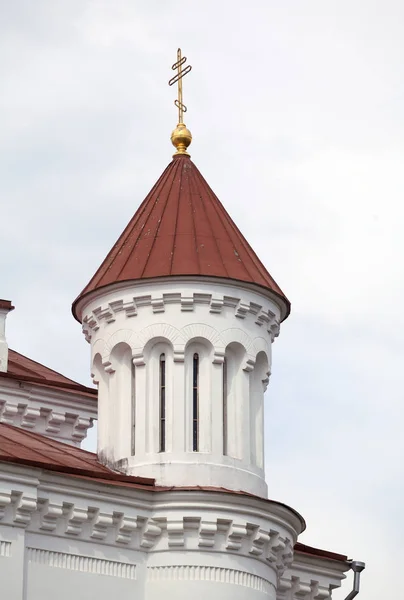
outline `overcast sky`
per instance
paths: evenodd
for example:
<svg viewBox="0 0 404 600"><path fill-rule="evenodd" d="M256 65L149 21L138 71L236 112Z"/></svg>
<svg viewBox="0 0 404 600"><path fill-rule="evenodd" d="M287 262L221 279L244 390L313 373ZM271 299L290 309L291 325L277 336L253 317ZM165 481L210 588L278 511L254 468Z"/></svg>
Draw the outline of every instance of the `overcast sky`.
<svg viewBox="0 0 404 600"><path fill-rule="evenodd" d="M403 560L404 450L403 420L404 246L404 76L404 4L398 0L232 0L176 1L94 0L0 0L0 297L12 300L17 309L8 317L7 334L12 348L89 385L89 349L69 309L172 156L169 134L176 124L173 90L167 84L179 44L194 68L184 82L184 99L189 108L185 120L193 134L192 157L237 224L292 302L292 312L273 348L273 373L267 396L266 453L269 496L293 506L305 517L308 527L300 541L367 561L360 598L371 600L396 597ZM352 584L348 581L334 600L345 598Z"/></svg>

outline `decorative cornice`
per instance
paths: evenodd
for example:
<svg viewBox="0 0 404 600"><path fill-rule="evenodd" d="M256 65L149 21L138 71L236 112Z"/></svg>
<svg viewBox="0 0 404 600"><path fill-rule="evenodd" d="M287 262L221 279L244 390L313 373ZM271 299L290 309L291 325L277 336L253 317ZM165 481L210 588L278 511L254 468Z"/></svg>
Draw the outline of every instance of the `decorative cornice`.
<svg viewBox="0 0 404 600"><path fill-rule="evenodd" d="M15 491L10 489L9 491L0 491L0 522L5 522L8 524L25 527L30 523L32 514L37 508L36 498L33 496L29 496L22 492Z"/></svg>
<svg viewBox="0 0 404 600"><path fill-rule="evenodd" d="M118 502L106 504L103 500L97 504L96 499L75 498L75 492L66 490L64 495L52 493L50 497L46 497L41 489L17 493L14 488L0 494L0 524L26 528L31 533L45 533L49 536L65 537L93 543L121 546L143 552L185 551L189 553L206 551L215 553L234 554L246 558L254 558L272 567L280 577L291 563L293 556L293 541L285 532L285 527L278 528L270 512L265 515L266 527L263 526L262 518L259 514L255 525L253 519L244 517L237 509L224 511L220 504L211 504L208 509L197 509L191 502L185 510L175 509L175 502L165 501L166 509L160 509L150 500L149 515L135 506L126 508ZM228 518L223 518L227 511Z"/></svg>
<svg viewBox="0 0 404 600"><path fill-rule="evenodd" d="M25 429L36 430L43 435L49 434L49 437L62 439L68 441L73 441L79 443L86 438L88 429L93 426L93 419L81 416L79 412L73 413L68 408L64 413L47 408L41 409L25 404L16 405L8 401L0 401L0 422L1 422ZM67 430L63 435L61 431L62 425L68 425Z"/></svg>
<svg viewBox="0 0 404 600"><path fill-rule="evenodd" d="M280 504L249 497L206 491L156 493L126 488L111 490L110 486L62 476L15 465L3 464L0 473L0 523L3 537L0 543L0 558L13 556L13 544L6 534L7 525L22 528L31 533L42 533L43 543L28 546L28 561L60 568L91 573L102 573L116 577L136 579L136 565L128 558L123 562L98 556L56 551L49 548L52 538L89 542L101 551L101 546L124 548L148 554L153 562L147 566L147 580L152 581L169 581L181 578L234 584L274 595L274 588L270 582L278 581L277 600L329 600L332 589L339 586L348 567L343 563L297 552L293 556L293 542L302 525L301 519L295 512ZM236 569L224 568L212 557L239 557ZM245 559L258 560L254 575L249 570L249 563ZM183 561L184 551L192 563L185 566ZM177 552L181 566L172 564ZM164 565L168 550L171 565ZM206 551L207 565L197 564L202 561ZM265 571L265 567L271 567L271 571Z"/></svg>
<svg viewBox="0 0 404 600"><path fill-rule="evenodd" d="M292 576L290 579L282 577L279 582L277 593L277 600L324 600L331 599L332 588L328 582L322 585L311 576L306 580Z"/></svg>
<svg viewBox="0 0 404 600"><path fill-rule="evenodd" d="M97 415L97 398L80 397L80 394L53 389L43 389L39 386L26 383L19 384L14 381L1 380L0 385L0 422L5 423L33 431L69 442L79 443L86 437L88 429L92 427L94 419Z"/></svg>
<svg viewBox="0 0 404 600"><path fill-rule="evenodd" d="M166 294L174 299L179 295L173 288L184 287L182 288L196 287L214 290L219 286L229 291L225 296L230 298L234 296L234 291L237 290L237 294L254 294L265 298L274 304L280 312L282 321L287 317L289 312L279 295L257 284L219 277L199 276L175 276L171 275L166 277L150 278L142 280L131 280L113 283L89 293L79 300L73 311L75 318L80 321L79 315L83 315L83 309L108 294L122 294L123 300L118 299L122 310L127 310L134 307L133 298L130 293L135 288L138 292L137 299L146 298L146 303L151 289L158 290L170 288L172 290ZM221 299L221 294L212 293L215 304L217 298ZM193 295L188 293L188 298ZM135 306L139 306L138 300ZM196 294L200 294L199 290Z"/></svg>
<svg viewBox="0 0 404 600"><path fill-rule="evenodd" d="M349 569L345 562L312 555L307 555L296 551L294 554L293 562L280 578L278 585L277 600L327 600L331 599L333 589L340 587L342 581L345 577L344 572Z"/></svg>
<svg viewBox="0 0 404 600"><path fill-rule="evenodd" d="M82 326L86 340L90 342L94 333L98 331L103 323L111 323L115 321L118 313L124 313L128 319L138 315L140 310L149 308L154 313L164 313L167 305L178 305L180 311L193 311L196 306L205 306L207 313L225 314L225 309L231 310L239 319L252 318L259 328L263 327L268 333L272 342L279 334L279 321L274 313L268 307L239 297L196 292L192 293L188 291L184 293L168 293L133 296L130 301L124 298L112 301L105 305L101 305L84 315Z"/></svg>

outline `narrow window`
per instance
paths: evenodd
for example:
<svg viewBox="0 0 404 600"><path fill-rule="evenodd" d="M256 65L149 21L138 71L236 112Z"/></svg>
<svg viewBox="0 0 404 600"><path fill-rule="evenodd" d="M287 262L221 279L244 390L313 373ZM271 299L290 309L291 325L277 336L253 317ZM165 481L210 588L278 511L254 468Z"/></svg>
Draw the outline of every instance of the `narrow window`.
<svg viewBox="0 0 404 600"><path fill-rule="evenodd" d="M166 370L165 355L164 353L160 355L160 361L159 370L160 374L159 389L160 418L160 452L165 452L166 433L165 429L166 407Z"/></svg>
<svg viewBox="0 0 404 600"><path fill-rule="evenodd" d="M131 395L132 417L132 436L131 443L132 451L132 455L135 455L136 428L136 413L135 380L135 367L133 364L132 369L132 378Z"/></svg>
<svg viewBox="0 0 404 600"><path fill-rule="evenodd" d="M192 425L193 439L193 451L198 451L198 447L199 443L198 436L199 432L198 429L198 413L199 389L199 356L195 353L193 356L193 390L192 388L193 396L193 407L192 411L193 419Z"/></svg>
<svg viewBox="0 0 404 600"><path fill-rule="evenodd" d="M227 456L227 412L228 408L227 403L227 361L224 357L223 368L223 379L222 383L223 397L223 454Z"/></svg>

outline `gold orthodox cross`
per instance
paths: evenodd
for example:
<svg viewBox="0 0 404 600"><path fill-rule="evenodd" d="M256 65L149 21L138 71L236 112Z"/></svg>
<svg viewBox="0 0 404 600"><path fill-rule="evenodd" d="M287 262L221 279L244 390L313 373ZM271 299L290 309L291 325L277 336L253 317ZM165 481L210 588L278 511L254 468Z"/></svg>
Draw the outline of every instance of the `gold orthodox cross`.
<svg viewBox="0 0 404 600"><path fill-rule="evenodd" d="M178 109L178 124L183 124L183 113L187 111L187 107L183 103L182 78L191 71L192 67L188 64L183 70L183 66L187 60L186 56L182 57L181 53L181 49L177 49L177 61L172 66L172 70L177 70L177 74L169 80L169 85L171 86L178 82L178 98L174 102Z"/></svg>

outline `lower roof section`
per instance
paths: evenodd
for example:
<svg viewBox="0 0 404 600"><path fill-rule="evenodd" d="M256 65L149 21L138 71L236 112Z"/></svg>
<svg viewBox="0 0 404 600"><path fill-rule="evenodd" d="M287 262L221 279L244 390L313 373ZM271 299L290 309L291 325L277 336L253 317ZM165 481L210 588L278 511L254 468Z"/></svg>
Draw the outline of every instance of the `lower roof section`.
<svg viewBox="0 0 404 600"><path fill-rule="evenodd" d="M154 487L154 479L142 477L129 477L123 474L112 471L99 462L96 454L81 449L11 425L0 423L0 461L42 468L67 475L88 477L92 479L101 479L106 482L127 483L137 486L145 486L149 489Z"/></svg>
<svg viewBox="0 0 404 600"><path fill-rule="evenodd" d="M129 476L111 470L99 462L96 454L86 451L4 423L0 423L0 462L37 468L53 472L58 475L70 477L77 480L90 481L104 485L125 488L133 488L145 491L164 493L171 492L204 492L223 493L235 496L250 497L255 500L259 499L244 492L236 492L220 488L196 486L192 487L166 487L156 486L153 479L143 477ZM298 542L295 545L295 551L307 555L348 564L347 556L305 545ZM263 502L282 506L282 504L271 500L264 500L260 498ZM297 514L301 520L304 530L304 520Z"/></svg>
<svg viewBox="0 0 404 600"><path fill-rule="evenodd" d="M16 351L9 349L8 354L8 365L7 372L0 372L1 377L38 384L49 387L57 388L76 393L97 397L97 390L94 388L90 388L80 384L49 368L42 364L35 361Z"/></svg>

